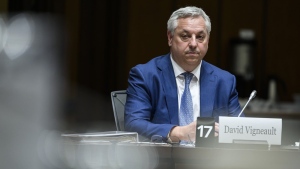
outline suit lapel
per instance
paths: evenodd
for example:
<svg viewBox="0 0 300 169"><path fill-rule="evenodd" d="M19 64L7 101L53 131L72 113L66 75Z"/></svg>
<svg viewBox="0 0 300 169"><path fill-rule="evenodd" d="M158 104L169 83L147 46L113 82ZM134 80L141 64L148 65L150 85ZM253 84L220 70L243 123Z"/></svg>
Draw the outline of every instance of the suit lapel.
<svg viewBox="0 0 300 169"><path fill-rule="evenodd" d="M209 64L204 61L201 62L203 62L201 67L200 80L200 117L212 117L213 108L215 96L216 86L216 78L212 73L213 71L209 65Z"/></svg>
<svg viewBox="0 0 300 169"><path fill-rule="evenodd" d="M169 115L171 122L171 124L175 124L177 125L179 124L178 115L178 103L177 88L176 81L175 77L174 72L170 58L170 56L169 54L161 58L160 63L159 61L157 65L161 72L162 84L166 97L166 101Z"/></svg>

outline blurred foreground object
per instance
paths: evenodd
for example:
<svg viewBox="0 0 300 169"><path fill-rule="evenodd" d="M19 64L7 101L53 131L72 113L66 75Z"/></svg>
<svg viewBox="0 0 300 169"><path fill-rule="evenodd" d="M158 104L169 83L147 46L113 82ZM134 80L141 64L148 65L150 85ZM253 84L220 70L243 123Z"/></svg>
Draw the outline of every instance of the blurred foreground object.
<svg viewBox="0 0 300 169"><path fill-rule="evenodd" d="M59 141L57 141L57 137L61 124L58 117L63 99L63 95L62 88L64 85L62 78L63 73L60 68L63 49L63 40L61 35L62 31L59 19L52 16L27 14L17 14L10 17L4 15L0 15L0 110L0 132L1 136L0 143L0 168L7 169L32 169L55 168L60 167L59 152Z"/></svg>

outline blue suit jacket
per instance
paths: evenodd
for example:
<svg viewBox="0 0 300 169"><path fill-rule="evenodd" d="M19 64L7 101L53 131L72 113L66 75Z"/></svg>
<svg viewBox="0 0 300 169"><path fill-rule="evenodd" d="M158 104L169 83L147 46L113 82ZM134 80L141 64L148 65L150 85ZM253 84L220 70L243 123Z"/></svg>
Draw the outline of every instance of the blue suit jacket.
<svg viewBox="0 0 300 169"><path fill-rule="evenodd" d="M144 64L140 64L132 68L130 71L128 82L127 97L125 108L125 130L138 132L139 134L148 138L154 135L162 135L165 139L171 128L179 124L178 115L178 100L176 80L170 57L170 54L157 57ZM200 117L214 117L217 122L219 116L238 116L240 109L240 105L238 99L238 94L236 90L236 81L234 76L228 72L220 69L202 60L202 63L200 77Z"/></svg>

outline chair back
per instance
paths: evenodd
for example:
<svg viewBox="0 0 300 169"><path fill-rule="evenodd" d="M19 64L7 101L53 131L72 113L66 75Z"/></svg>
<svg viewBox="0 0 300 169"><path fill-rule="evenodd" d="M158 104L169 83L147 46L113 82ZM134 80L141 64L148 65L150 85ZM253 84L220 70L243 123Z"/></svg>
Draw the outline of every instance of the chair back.
<svg viewBox="0 0 300 169"><path fill-rule="evenodd" d="M111 93L111 97L113 110L115 121L117 131L125 131L124 122L124 116L126 99L127 95L126 90L120 90L118 91L112 91Z"/></svg>

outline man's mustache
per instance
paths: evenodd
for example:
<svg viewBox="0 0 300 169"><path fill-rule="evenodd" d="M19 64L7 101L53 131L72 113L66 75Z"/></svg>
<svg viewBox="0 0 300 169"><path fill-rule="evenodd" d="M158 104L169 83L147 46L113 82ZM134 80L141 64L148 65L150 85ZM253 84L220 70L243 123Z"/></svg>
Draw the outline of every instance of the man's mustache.
<svg viewBox="0 0 300 169"><path fill-rule="evenodd" d="M188 50L190 51L186 51L185 54L200 54L200 51L194 51Z"/></svg>

